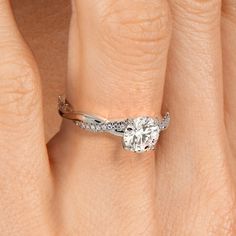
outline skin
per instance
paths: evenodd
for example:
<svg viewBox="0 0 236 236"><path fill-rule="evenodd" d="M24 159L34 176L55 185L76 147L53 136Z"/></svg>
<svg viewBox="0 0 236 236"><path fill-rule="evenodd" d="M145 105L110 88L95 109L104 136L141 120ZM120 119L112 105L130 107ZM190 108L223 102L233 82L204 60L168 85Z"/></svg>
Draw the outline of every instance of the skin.
<svg viewBox="0 0 236 236"><path fill-rule="evenodd" d="M12 8L7 0L0 0L0 189L0 235L35 236L81 235L124 236L150 235L167 236L232 236L236 234L235 220L236 158L236 66L236 5L234 0L168 0L133 1L125 0L73 0L71 21L68 1L28 1L12 1ZM105 134L94 134L76 128L71 122L63 121L60 130L46 146L47 140L53 136L58 128L60 120L55 111L56 97L65 90L70 102L79 110L97 114L107 118L122 118L142 115L159 116L168 108L172 118L170 127L162 134L155 153L135 154L122 150L120 138ZM68 33L68 65L65 58ZM65 89L63 77L67 77ZM43 97L40 84L42 79ZM45 112L43 120L43 107ZM19 32L19 27L24 37Z"/></svg>

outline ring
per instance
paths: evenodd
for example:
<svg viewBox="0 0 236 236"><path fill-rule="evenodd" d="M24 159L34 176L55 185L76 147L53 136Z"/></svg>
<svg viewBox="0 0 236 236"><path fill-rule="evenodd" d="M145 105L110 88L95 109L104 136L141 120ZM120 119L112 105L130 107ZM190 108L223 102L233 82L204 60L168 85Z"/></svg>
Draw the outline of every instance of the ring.
<svg viewBox="0 0 236 236"><path fill-rule="evenodd" d="M170 120L170 116L169 111L164 115L162 119L146 116L142 116L134 118L130 118L117 120L108 120L98 116L84 113L78 111L74 111L72 105L66 100L65 96L59 96L58 101L58 110L60 115L64 118L72 121L78 126L82 129L94 132L106 132L114 135L123 137L123 148L126 150L138 153L142 153L150 150L154 150L160 135L160 132L164 130L169 126Z"/></svg>

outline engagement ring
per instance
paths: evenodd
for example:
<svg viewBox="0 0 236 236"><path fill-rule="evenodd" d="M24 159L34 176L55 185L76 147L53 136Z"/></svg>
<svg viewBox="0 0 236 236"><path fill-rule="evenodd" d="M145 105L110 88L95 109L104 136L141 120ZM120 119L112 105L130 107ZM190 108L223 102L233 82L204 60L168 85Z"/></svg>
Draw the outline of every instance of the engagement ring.
<svg viewBox="0 0 236 236"><path fill-rule="evenodd" d="M64 96L59 96L58 102L58 106L59 114L64 118L71 120L78 126L83 129L94 132L106 132L123 138L123 149L138 153L142 153L150 150L154 150L160 135L160 132L164 130L168 127L170 120L170 116L168 112L164 115L162 119L159 119L155 117L143 116L138 117L134 118L121 119L117 120L109 120L99 117L95 115L87 114L78 111L74 111L72 105L68 102Z"/></svg>

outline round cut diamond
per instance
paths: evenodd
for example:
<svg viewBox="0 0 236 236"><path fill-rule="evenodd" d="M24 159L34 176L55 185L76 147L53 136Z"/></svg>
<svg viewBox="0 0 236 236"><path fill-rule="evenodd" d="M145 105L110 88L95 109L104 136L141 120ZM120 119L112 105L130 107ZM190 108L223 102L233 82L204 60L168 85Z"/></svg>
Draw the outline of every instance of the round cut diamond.
<svg viewBox="0 0 236 236"><path fill-rule="evenodd" d="M157 120L154 119L149 117L139 117L130 121L127 126L124 133L123 140L123 144L125 149L135 152L144 152L153 149L158 140L160 131Z"/></svg>

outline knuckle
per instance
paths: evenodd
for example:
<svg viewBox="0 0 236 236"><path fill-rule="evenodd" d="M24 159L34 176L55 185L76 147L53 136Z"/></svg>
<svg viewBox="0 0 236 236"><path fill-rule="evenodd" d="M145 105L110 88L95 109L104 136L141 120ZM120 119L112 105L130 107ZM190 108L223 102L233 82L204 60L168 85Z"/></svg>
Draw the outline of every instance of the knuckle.
<svg viewBox="0 0 236 236"><path fill-rule="evenodd" d="M112 50L106 50L105 53L114 53L121 58L126 59L128 58L128 62L134 64L137 58L145 57L146 60L150 62L158 55L162 52L167 51L170 34L170 30L171 26L169 9L167 3L164 1L139 1L135 4L131 1L121 2L123 1L117 1L116 3L109 7L101 17L100 21L101 25L101 30L100 34L102 38L101 42L107 47L114 49ZM142 64L144 59L142 58Z"/></svg>
<svg viewBox="0 0 236 236"><path fill-rule="evenodd" d="M179 0L181 1L176 1L176 3L175 4L182 7L187 10L190 11L198 13L201 12L206 12L210 10L212 10L216 8L220 8L221 4L221 0Z"/></svg>
<svg viewBox="0 0 236 236"><path fill-rule="evenodd" d="M180 18L182 18L184 23L184 18L187 25L188 23L188 26L194 22L198 23L201 28L202 26L203 25L218 26L220 22L221 4L221 0L193 0L195 1L189 0L183 0L179 1L175 1L173 5L175 10Z"/></svg>
<svg viewBox="0 0 236 236"><path fill-rule="evenodd" d="M9 59L0 62L0 78L1 76L0 85L0 91L1 89L0 98L0 110L4 111L8 118L17 116L18 118L34 111L34 106L37 101L37 95L39 92L39 87L37 78L38 74L37 67L32 57L27 55L14 55L12 58L12 55Z"/></svg>

